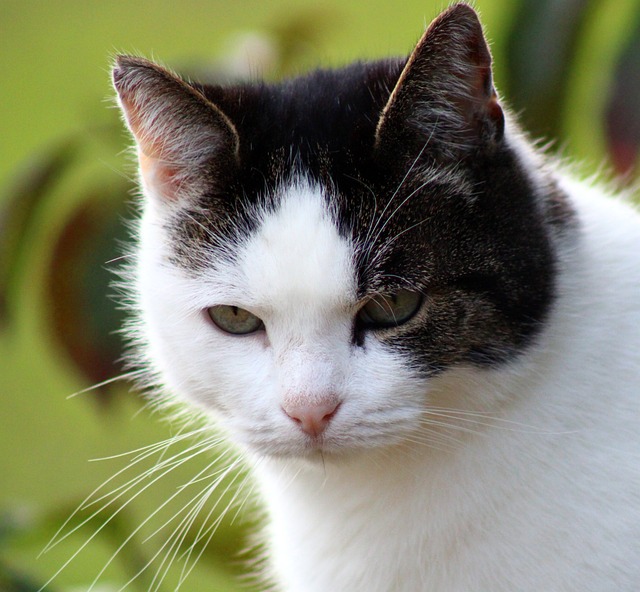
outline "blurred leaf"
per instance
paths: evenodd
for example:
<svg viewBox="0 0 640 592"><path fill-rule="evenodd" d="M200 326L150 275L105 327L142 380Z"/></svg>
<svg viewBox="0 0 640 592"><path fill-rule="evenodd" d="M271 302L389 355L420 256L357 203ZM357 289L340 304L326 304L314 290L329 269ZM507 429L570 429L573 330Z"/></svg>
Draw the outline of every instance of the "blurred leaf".
<svg viewBox="0 0 640 592"><path fill-rule="evenodd" d="M115 278L112 269L119 264L122 254L118 247L118 240L125 242L127 234L122 220L125 214L124 198L128 195L130 187L125 182L107 187L88 191L66 221L54 245L45 285L45 294L54 336L90 384L97 384L118 376L122 369L118 361L122 357L124 346L119 330L123 326L125 315L114 300L110 285ZM96 389L96 393L106 402L111 389L106 387Z"/></svg>
<svg viewBox="0 0 640 592"><path fill-rule="evenodd" d="M126 507L127 503L121 504L112 500L108 505L100 507L97 511L94 505L83 503L73 503L58 509L49 519L53 527L57 527L69 519L62 534L79 529L83 532L87 532L87 539L96 532L99 538L106 542L115 554L114 560L121 564L131 583L132 588L144 592L152 588L151 574L146 568L149 560L138 537L131 534L131 526L134 522ZM127 541L126 548L121 548L123 541ZM162 592L162 587L158 587L158 592Z"/></svg>
<svg viewBox="0 0 640 592"><path fill-rule="evenodd" d="M153 451L148 458L140 459L140 449L128 456L136 460L115 475L86 499L58 505L52 512L41 514L37 525L31 525L31 529L56 534L53 543L48 545L47 555L65 544L81 550L72 560L71 569L78 564L84 565L84 582L89 584L95 577L100 584L112 582L117 590L126 581L132 590L173 590L179 581L194 568L194 578L210 574L212 589L229 590L228 583L245 571L246 563L250 558L248 553L240 560L244 537L239 536L246 526L232 523L238 507L233 505L236 494L234 483L243 479L244 472L227 473L225 465L215 466L210 457L183 464L178 459L193 452L189 442L176 443ZM177 486L167 490L167 497L152 501L156 494L148 485L163 486L155 482L164 478L171 472ZM106 552L96 560L92 551L98 546ZM217 482L224 472L223 480L211 490L212 483ZM214 581L226 583L215 588ZM208 502L207 507L200 504L203 500ZM246 591L255 589L245 585Z"/></svg>
<svg viewBox="0 0 640 592"><path fill-rule="evenodd" d="M41 588L41 584L36 583L27 575L19 573L4 565L0 561L0 592L40 592ZM52 592L51 588L47 587L47 592Z"/></svg>
<svg viewBox="0 0 640 592"><path fill-rule="evenodd" d="M508 98L510 103L521 116L525 128L536 136L557 138L561 130L560 119L565 98L567 74L571 69L575 48L589 4L589 0L523 0L516 11L514 25L508 37L506 54L507 58Z"/></svg>
<svg viewBox="0 0 640 592"><path fill-rule="evenodd" d="M0 328L10 322L8 304L10 291L22 258L22 253L29 236L29 231L35 214L49 195L56 183L74 163L79 147L76 141L67 141L58 145L30 160L28 164L9 189L5 198L0 205Z"/></svg>
<svg viewBox="0 0 640 592"><path fill-rule="evenodd" d="M11 566L7 561L0 559L0 592L39 592L43 583L36 583L33 578ZM21 512L14 509L12 512L4 511L0 514L0 551L10 546L13 540L23 534L27 529L32 527L31 520L22 520L20 517ZM51 592L51 588L47 588L48 592Z"/></svg>
<svg viewBox="0 0 640 592"><path fill-rule="evenodd" d="M613 86L606 110L606 129L608 146L616 173L631 176L638 161L640 144L640 11L637 16L634 30L617 64L614 75Z"/></svg>
<svg viewBox="0 0 640 592"><path fill-rule="evenodd" d="M273 25L271 29L274 36L278 41L280 48L280 62L277 72L281 76L294 74L302 61L301 57L305 55L317 55L317 50L322 44L322 40L327 34L341 24L340 14L333 8L321 4L310 8L294 12L286 19L279 19L277 23Z"/></svg>

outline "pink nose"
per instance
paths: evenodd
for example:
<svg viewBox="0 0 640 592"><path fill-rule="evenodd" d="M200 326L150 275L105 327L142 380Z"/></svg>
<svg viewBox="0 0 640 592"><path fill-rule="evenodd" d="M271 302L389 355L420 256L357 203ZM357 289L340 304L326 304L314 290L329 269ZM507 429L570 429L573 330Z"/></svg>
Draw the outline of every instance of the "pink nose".
<svg viewBox="0 0 640 592"><path fill-rule="evenodd" d="M341 402L336 399L332 398L327 400L322 400L318 402L287 402L282 405L284 411L294 422L298 423L301 429L307 434L313 437L318 437L324 432L331 420L335 415Z"/></svg>

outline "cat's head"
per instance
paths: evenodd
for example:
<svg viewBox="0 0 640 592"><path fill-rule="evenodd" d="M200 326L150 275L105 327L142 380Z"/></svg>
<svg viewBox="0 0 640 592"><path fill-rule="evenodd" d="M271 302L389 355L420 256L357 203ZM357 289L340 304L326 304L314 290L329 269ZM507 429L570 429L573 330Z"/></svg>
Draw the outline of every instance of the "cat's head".
<svg viewBox="0 0 640 592"><path fill-rule="evenodd" d="M396 443L420 431L433 383L462 369L480 374L514 359L525 350L542 326L553 297L554 261L551 236L567 214L560 201L547 196L513 145L492 83L491 58L477 16L469 6L459 3L434 20L408 59L361 63L333 71L320 71L278 84L241 85L225 88L187 83L161 67L139 58L118 57L113 76L121 107L137 143L144 203L135 273L140 330L149 364L174 395L218 417L237 440L265 454L305 455L318 450L338 453Z"/></svg>

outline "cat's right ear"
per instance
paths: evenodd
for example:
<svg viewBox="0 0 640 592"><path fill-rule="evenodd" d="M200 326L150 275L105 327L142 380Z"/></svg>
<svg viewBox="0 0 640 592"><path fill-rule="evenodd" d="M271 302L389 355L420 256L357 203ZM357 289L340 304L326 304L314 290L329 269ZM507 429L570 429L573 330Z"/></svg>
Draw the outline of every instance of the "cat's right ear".
<svg viewBox="0 0 640 592"><path fill-rule="evenodd" d="M480 148L491 148L500 144L504 131L504 117L492 79L492 58L478 15L470 5L463 2L452 5L432 22L411 54L379 119L375 139L376 148L388 154L407 147L422 149L428 145L433 154L445 159L456 161Z"/></svg>
<svg viewBox="0 0 640 592"><path fill-rule="evenodd" d="M167 70L143 58L127 56L117 56L113 70L113 82L126 122L136 141L142 181L147 193L163 201L177 202L206 191L208 184L214 182L215 171L228 171L237 165L239 146L239 139L235 127L226 115L197 90Z"/></svg>

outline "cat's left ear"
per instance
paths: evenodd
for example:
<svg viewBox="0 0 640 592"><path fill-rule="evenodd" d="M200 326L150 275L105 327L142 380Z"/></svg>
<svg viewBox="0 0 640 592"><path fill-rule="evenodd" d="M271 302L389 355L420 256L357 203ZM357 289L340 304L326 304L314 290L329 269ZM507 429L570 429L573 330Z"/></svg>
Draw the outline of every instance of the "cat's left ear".
<svg viewBox="0 0 640 592"><path fill-rule="evenodd" d="M502 139L504 128L504 117L492 81L491 56L477 13L468 4L456 4L441 14L427 29L409 58L379 120L376 132L376 145L378 149L396 151L400 146L415 145L420 146L429 145L437 155L456 158L483 145L494 144Z"/></svg>
<svg viewBox="0 0 640 592"><path fill-rule="evenodd" d="M148 193L164 202L175 203L206 191L219 175L234 169L238 161L239 139L234 125L222 111L197 90L169 71L145 59L131 56L118 56L113 71L113 81L126 122L136 140L142 181Z"/></svg>

